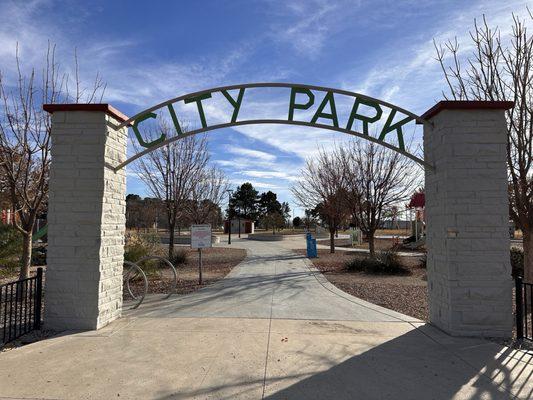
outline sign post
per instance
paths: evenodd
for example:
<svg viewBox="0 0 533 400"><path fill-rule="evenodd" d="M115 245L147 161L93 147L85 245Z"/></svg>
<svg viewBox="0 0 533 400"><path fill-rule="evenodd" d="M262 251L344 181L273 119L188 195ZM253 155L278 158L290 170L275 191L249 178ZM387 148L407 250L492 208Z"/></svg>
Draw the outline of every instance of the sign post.
<svg viewBox="0 0 533 400"><path fill-rule="evenodd" d="M360 229L361 228L355 227L357 228L351 228L350 232L351 246L351 247L355 247L357 245L361 245L362 243L362 233Z"/></svg>
<svg viewBox="0 0 533 400"><path fill-rule="evenodd" d="M198 249L199 255L199 285L202 285L203 282L202 277L202 248L208 248L212 247L212 241L211 224L198 224L196 225L191 225L191 248Z"/></svg>

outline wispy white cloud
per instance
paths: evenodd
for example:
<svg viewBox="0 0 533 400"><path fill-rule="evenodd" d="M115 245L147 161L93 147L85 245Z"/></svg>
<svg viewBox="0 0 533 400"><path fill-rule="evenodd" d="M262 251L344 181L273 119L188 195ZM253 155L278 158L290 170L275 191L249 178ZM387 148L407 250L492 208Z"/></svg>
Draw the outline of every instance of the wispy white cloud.
<svg viewBox="0 0 533 400"><path fill-rule="evenodd" d="M344 20L356 10L359 1L332 0L288 0L283 2L275 1L267 2L272 5L272 12L276 17L271 26L270 37L274 40L290 45L297 53L312 59L318 57L332 34L338 30L341 25L338 20Z"/></svg>
<svg viewBox="0 0 533 400"><path fill-rule="evenodd" d="M252 184L256 189L263 190L275 190L284 189L287 187L284 185L279 185L277 184L260 181L249 179L241 180L243 179L230 179L229 181L231 185L239 186L245 182L248 182Z"/></svg>
<svg viewBox="0 0 533 400"><path fill-rule="evenodd" d="M99 32L91 32L92 40L85 43L80 35L86 34L81 28L92 15L83 4L71 3L72 11L67 22L74 22L71 27L63 21L54 20L56 3L52 0L33 0L22 2L6 0L2 4L2 12L0 16L0 56L3 61L0 68L6 80L14 82L16 69L15 56L17 45L24 68L42 67L48 42L56 46L56 61L63 71L73 77L74 71L74 53L77 49L82 81L89 85L98 71L107 84L104 100L108 102L120 102L135 106L139 111L146 107L185 93L225 84L231 79L230 75L238 71L240 66L254 51L256 44L254 40L245 39L224 49L224 53L213 53L186 59L145 57L139 50L147 44L140 39L125 39L119 35L115 37L107 35L99 38ZM286 72L284 68L270 70L270 77L285 76ZM72 26L79 26L78 31Z"/></svg>
<svg viewBox="0 0 533 400"><path fill-rule="evenodd" d="M441 91L445 86L435 56L432 38L440 42L458 36L464 56L473 50L468 35L474 18L486 13L490 24L498 25L506 35L510 27L511 12L525 13L525 1L481 0L451 4L435 0L408 0L399 5L385 1L365 2L354 0L267 0L263 1L268 30L254 35L242 35L243 39L226 43L219 48L199 56L187 54L162 57L143 56L144 38L124 36L121 32L99 36L99 32L91 31L91 40L85 40L83 26L93 16L90 5L72 2L68 20L58 20L57 5L53 0L30 0L26 1L2 1L0 20L0 67L7 79L11 79L15 70L14 56L17 41L24 65L41 65L48 40L58 44L58 61L71 73L74 50L77 46L82 76L90 80L98 70L108 84L105 101L121 102L138 111L157 103L182 94L223 84L257 81L293 80L306 81L320 78L330 86L336 86L373 96L421 113L439 99ZM239 180L250 178L270 187L286 187L297 178L298 171L306 158L315 156L319 148L329 148L348 139L346 135L302 127L270 125L233 127L233 129L258 143L261 150L239 146L213 149L218 164L231 172L232 179ZM371 41L368 35L374 34L378 25L380 30L397 29L398 36L390 35L384 41L363 46L355 42L331 59L330 69L306 76L298 67L320 60L343 35ZM288 96L276 93L257 100L247 91L239 118L264 117L287 119ZM204 105L209 123L227 122L232 110L225 98L215 99L216 94ZM403 29L402 19L414 13L435 22L422 29ZM195 104L180 107L181 116L194 127L199 125ZM366 48L369 53L357 54L356 50ZM303 112L298 115L307 120L309 115Z"/></svg>
<svg viewBox="0 0 533 400"><path fill-rule="evenodd" d="M247 176L256 178L279 179L290 181L295 181L299 179L298 175L292 175L285 172L280 171L268 170L244 170L239 172L244 176Z"/></svg>
<svg viewBox="0 0 533 400"><path fill-rule="evenodd" d="M424 32L408 37L391 38L390 42L384 45L382 51L376 52L374 65L367 71L349 69L340 73L338 79L343 88L370 95L402 106L419 113L423 112L441 98L442 91L447 88L437 61L433 40L439 43L456 38L460 44L460 55L464 58L472 53L473 46L470 34L475 19L480 21L485 14L490 25L499 27L503 38L510 33L512 25L512 12L524 16L526 11L524 1L513 1L503 2L495 0L484 0L484 1L464 3L459 7L449 7L448 11L442 14L433 26Z"/></svg>
<svg viewBox="0 0 533 400"><path fill-rule="evenodd" d="M271 162L276 160L276 156L272 154L261 151L230 145L226 145L225 148L227 152L241 156L245 156L250 158L255 162L258 160L264 161Z"/></svg>

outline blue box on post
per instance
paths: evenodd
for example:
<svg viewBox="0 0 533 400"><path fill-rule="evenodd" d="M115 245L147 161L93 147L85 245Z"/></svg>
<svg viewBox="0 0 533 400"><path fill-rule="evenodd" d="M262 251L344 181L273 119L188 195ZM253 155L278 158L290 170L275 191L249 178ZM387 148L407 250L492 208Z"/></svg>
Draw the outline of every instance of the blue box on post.
<svg viewBox="0 0 533 400"><path fill-rule="evenodd" d="M307 249L307 257L310 258L317 258L317 250L316 239L312 237L311 233L307 233L306 235Z"/></svg>

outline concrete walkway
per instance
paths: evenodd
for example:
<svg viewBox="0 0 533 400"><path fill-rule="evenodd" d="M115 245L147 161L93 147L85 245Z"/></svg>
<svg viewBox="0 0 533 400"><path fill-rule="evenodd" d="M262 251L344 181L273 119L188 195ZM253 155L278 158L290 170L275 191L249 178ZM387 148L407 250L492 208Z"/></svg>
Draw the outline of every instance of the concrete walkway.
<svg viewBox="0 0 533 400"><path fill-rule="evenodd" d="M332 287L301 258L292 253L284 242L280 244L236 240L232 246L246 248L250 255L227 279L193 294L160 301L154 296L137 311L128 311L124 318L97 332L70 333L0 354L0 398L51 399L344 399L491 399L531 398L533 391L533 356L482 340L452 338L433 328L411 318L356 299Z"/></svg>
<svg viewBox="0 0 533 400"><path fill-rule="evenodd" d="M248 256L245 261L236 267L225 279L194 294L162 300L160 295L148 296L140 309L125 314L142 318L212 317L259 318L326 320L393 322L407 321L422 322L414 318L383 308L346 294L328 282L312 265L308 260L276 242L266 242L234 239L232 247L246 248ZM298 241L292 244L298 247Z"/></svg>

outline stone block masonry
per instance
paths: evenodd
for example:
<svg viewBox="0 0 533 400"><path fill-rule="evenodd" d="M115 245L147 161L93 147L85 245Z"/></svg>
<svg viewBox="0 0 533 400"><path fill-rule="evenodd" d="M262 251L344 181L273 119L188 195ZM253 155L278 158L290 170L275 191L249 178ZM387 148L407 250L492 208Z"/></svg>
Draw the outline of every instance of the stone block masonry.
<svg viewBox="0 0 533 400"><path fill-rule="evenodd" d="M508 230L509 211L508 204L506 156L507 131L504 111L511 105L506 102L442 102L425 114L433 127L425 127L424 136L425 160L434 165L435 171L426 170L425 179L427 230L427 257L430 321L450 334L468 336L509 337L512 331L512 282L509 255L510 244Z"/></svg>
<svg viewBox="0 0 533 400"><path fill-rule="evenodd" d="M99 329L120 316L122 305L122 275L124 244L126 178L124 169L114 173L113 167L126 159L127 139L127 128L114 129L127 118L106 105L47 105L44 109L52 113L52 162L51 166L48 223L48 246L45 294L45 328L54 330L75 329Z"/></svg>

